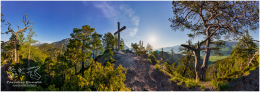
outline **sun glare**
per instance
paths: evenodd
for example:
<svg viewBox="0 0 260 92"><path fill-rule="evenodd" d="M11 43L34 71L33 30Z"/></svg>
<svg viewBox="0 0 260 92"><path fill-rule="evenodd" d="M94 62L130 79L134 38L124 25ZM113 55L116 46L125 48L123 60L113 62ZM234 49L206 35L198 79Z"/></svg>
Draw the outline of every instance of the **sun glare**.
<svg viewBox="0 0 260 92"><path fill-rule="evenodd" d="M151 43L155 43L156 41L156 37L155 36L151 36L150 38L149 36L149 42Z"/></svg>

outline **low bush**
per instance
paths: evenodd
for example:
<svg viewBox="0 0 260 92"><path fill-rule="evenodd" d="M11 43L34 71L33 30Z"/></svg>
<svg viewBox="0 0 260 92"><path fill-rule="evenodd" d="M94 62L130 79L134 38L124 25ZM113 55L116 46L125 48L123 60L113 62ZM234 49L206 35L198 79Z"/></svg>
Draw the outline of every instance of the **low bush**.
<svg viewBox="0 0 260 92"><path fill-rule="evenodd" d="M218 90L227 90L229 87L230 89L230 87L227 81L221 81L213 80L212 83L216 88Z"/></svg>
<svg viewBox="0 0 260 92"><path fill-rule="evenodd" d="M157 62L156 57L153 55L151 55L149 56L152 64L155 65Z"/></svg>

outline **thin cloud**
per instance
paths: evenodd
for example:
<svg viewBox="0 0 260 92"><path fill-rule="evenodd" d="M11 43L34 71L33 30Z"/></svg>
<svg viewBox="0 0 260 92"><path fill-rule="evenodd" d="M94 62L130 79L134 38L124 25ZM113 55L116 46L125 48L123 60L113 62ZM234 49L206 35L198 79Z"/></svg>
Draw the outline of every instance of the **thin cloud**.
<svg viewBox="0 0 260 92"><path fill-rule="evenodd" d="M108 4L107 2L95 2L94 5L95 7L101 9L105 16L105 17L110 18L116 17L116 11L113 6Z"/></svg>
<svg viewBox="0 0 260 92"><path fill-rule="evenodd" d="M131 37L135 36L138 30L138 28L134 28L131 32L130 30L130 35Z"/></svg>
<svg viewBox="0 0 260 92"><path fill-rule="evenodd" d="M127 14L128 14L128 15L131 19L132 23L137 26L139 25L140 18L139 17L134 15L135 11L131 10L133 9L131 8L127 5L121 5L119 9L123 11Z"/></svg>
<svg viewBox="0 0 260 92"><path fill-rule="evenodd" d="M135 11L130 7L129 6L124 4L118 5L112 4L108 2L94 2L93 4L95 8L101 9L102 12L106 18L110 18L108 19L110 20L114 23L118 22L118 20L123 21L130 21L130 22L127 27L127 30L124 32L130 32L128 33L129 35L127 36L133 37L137 34L138 30L139 23L140 21L140 17L135 15Z"/></svg>

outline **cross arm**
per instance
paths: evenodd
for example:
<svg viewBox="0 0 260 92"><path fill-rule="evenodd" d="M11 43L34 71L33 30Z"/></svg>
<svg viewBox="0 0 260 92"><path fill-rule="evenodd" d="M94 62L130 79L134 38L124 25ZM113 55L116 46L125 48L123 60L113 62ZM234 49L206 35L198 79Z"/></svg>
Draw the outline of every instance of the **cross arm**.
<svg viewBox="0 0 260 92"><path fill-rule="evenodd" d="M119 30L114 33L115 36L118 32L120 32L126 28L126 26L123 27Z"/></svg>

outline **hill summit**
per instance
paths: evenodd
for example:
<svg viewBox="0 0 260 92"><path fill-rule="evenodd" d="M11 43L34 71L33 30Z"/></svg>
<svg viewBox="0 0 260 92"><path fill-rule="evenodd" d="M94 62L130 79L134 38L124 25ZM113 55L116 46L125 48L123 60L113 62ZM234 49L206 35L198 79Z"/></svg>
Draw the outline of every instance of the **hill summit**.
<svg viewBox="0 0 260 92"><path fill-rule="evenodd" d="M117 53L115 50L115 54L111 57L115 60L116 60L115 65L115 67L119 66L121 64L124 68L128 68L126 76L125 85L126 87L130 87L132 91L162 91L181 90L190 90L187 88L183 88L185 87L178 86L176 82L170 81L170 76L158 70L155 65L153 65L147 61L148 56L140 56L133 54L135 53L127 52ZM104 53L97 61L104 65L106 63L105 56L106 53Z"/></svg>

